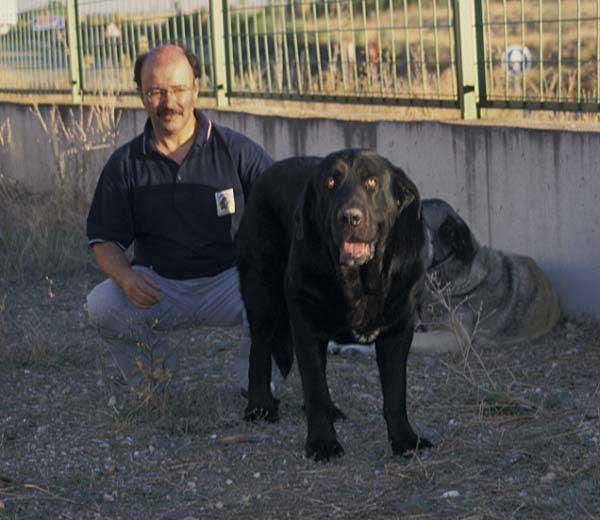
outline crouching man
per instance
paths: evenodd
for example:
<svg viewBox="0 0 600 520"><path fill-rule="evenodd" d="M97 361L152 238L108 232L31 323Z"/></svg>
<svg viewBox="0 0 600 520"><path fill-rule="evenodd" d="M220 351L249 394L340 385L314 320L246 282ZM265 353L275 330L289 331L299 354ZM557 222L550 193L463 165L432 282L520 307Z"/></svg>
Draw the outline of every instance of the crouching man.
<svg viewBox="0 0 600 520"><path fill-rule="evenodd" d="M273 162L263 149L249 139L227 128L216 125L194 107L199 89L199 67L196 57L179 46L165 45L138 57L133 75L148 118L143 133L114 152L101 173L87 220L87 234L100 268L109 278L94 288L87 298L89 315L128 383L137 388L143 382L164 386L173 376L177 365L175 349L165 331L192 326L236 326L245 322L236 266L234 238L252 183ZM241 389L247 388L247 371L250 343L248 327L244 326L238 369ZM133 242L134 253L131 265L124 252Z"/></svg>

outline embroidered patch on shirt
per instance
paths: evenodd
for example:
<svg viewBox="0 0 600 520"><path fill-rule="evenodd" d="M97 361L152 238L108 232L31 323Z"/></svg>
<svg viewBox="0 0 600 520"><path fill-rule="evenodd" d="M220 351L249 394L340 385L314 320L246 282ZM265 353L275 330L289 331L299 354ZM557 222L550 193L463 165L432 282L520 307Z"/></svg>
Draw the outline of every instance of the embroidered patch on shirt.
<svg viewBox="0 0 600 520"><path fill-rule="evenodd" d="M235 213L235 201L233 188L231 188L215 193L217 212L217 214L219 217Z"/></svg>

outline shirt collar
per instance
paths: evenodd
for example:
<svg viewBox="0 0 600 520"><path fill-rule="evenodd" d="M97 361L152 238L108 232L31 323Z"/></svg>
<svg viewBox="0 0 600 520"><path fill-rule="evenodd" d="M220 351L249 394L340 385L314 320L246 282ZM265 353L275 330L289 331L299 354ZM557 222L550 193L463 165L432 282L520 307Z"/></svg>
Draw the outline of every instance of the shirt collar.
<svg viewBox="0 0 600 520"><path fill-rule="evenodd" d="M194 109L194 115L196 119L197 129L194 145L201 147L208 142L212 133L212 122L198 109ZM142 144L142 154L147 155L154 152L158 152L152 133L152 127L150 119L149 117L144 125Z"/></svg>

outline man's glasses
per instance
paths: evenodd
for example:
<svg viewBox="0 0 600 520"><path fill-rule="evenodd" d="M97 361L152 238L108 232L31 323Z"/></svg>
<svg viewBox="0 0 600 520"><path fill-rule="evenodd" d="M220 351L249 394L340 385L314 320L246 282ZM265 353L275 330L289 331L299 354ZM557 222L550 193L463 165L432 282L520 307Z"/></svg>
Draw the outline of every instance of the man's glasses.
<svg viewBox="0 0 600 520"><path fill-rule="evenodd" d="M174 96L178 99L182 99L192 91L194 87L179 85L178 86L174 86L167 89L157 88L149 88L143 91L144 94L147 99L152 102L157 102L166 97L167 93Z"/></svg>

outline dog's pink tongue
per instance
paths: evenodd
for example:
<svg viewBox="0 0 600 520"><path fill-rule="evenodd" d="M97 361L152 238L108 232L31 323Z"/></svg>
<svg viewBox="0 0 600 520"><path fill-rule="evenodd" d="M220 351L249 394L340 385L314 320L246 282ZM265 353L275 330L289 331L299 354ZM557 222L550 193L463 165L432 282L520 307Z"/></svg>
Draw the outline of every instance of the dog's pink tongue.
<svg viewBox="0 0 600 520"><path fill-rule="evenodd" d="M343 252L353 258L362 258L370 255L370 245L365 242L343 242Z"/></svg>

